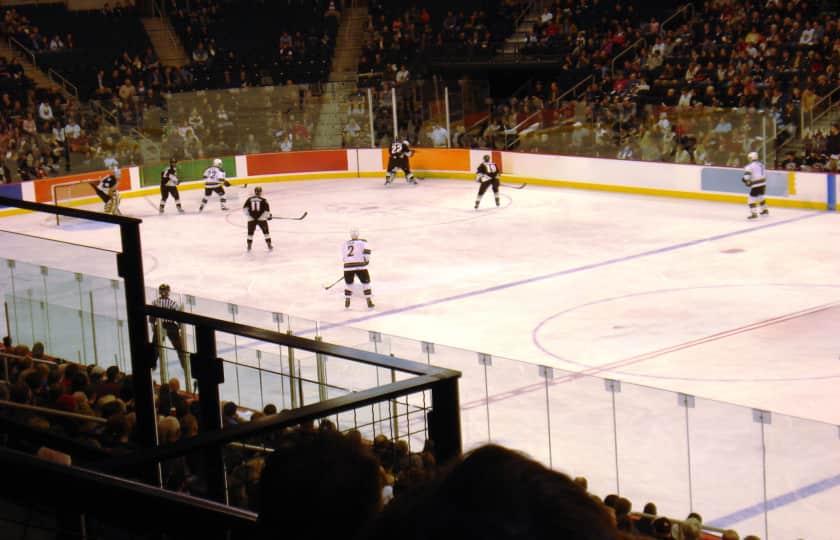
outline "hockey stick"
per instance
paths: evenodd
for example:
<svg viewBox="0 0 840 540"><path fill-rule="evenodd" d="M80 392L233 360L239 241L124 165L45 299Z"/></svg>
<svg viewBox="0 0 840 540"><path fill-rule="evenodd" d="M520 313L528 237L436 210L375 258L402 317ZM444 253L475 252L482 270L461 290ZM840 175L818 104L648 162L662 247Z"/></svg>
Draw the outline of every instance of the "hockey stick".
<svg viewBox="0 0 840 540"><path fill-rule="evenodd" d="M276 216L272 218L274 219L289 220L302 220L307 217L309 211L305 211L300 217L288 217Z"/></svg>
<svg viewBox="0 0 840 540"><path fill-rule="evenodd" d="M343 275L342 277L338 278L336 281L331 284L327 286L325 284L324 289L327 290L328 290L338 283L344 279Z"/></svg>
<svg viewBox="0 0 840 540"><path fill-rule="evenodd" d="M520 184L522 185L517 185L505 183L501 183L501 185L510 188L519 190L524 188L528 185L525 183Z"/></svg>

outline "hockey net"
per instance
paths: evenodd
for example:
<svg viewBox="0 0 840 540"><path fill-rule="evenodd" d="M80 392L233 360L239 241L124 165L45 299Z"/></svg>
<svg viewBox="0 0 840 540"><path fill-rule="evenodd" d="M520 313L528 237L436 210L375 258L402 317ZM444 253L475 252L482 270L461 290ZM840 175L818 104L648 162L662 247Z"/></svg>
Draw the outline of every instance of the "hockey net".
<svg viewBox="0 0 840 540"><path fill-rule="evenodd" d="M70 206L79 200L97 196L93 184L96 182L89 180L77 180L56 184L52 186L52 202L57 206ZM56 224L60 225L62 221L68 221L73 218L63 217L56 215Z"/></svg>

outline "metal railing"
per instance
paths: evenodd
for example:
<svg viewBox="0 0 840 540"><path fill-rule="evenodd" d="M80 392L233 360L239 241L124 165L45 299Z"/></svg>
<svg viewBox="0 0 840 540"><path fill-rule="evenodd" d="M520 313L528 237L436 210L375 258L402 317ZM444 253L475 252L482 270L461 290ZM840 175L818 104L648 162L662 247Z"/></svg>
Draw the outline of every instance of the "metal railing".
<svg viewBox="0 0 840 540"><path fill-rule="evenodd" d="M550 102L541 110L534 112L521 122L514 127L517 133L513 139L505 144L505 148L509 149L515 146L520 140L523 127L527 128L532 124L534 119L543 114L545 108L556 106L569 95L574 95L574 92L584 85L588 84L594 80L594 75L589 75L564 92L559 96Z"/></svg>
<svg viewBox="0 0 840 540"><path fill-rule="evenodd" d="M804 107L800 107L800 136L802 136L807 132L812 132L816 122L829 113L831 109L835 107L840 101L840 86L838 86L814 104L807 112Z"/></svg>
<svg viewBox="0 0 840 540"><path fill-rule="evenodd" d="M663 21L660 25L660 34L665 30L665 26L673 20L682 13L686 11L691 11L688 17L689 19L693 18L695 12L695 8L692 3L688 3L679 8L679 9L670 16Z"/></svg>
<svg viewBox="0 0 840 540"><path fill-rule="evenodd" d="M637 49L643 43L645 48L647 45L647 40L645 37L641 37L620 52L612 58L610 66L610 72L613 77L615 74L615 65L618 60L631 51Z"/></svg>
<svg viewBox="0 0 840 540"><path fill-rule="evenodd" d="M24 45L18 40L16 38L9 36L8 38L8 42L11 49L16 49L21 52L27 55L31 58L31 62L33 66L37 67L35 53Z"/></svg>
<svg viewBox="0 0 840 540"><path fill-rule="evenodd" d="M47 73L48 78L52 81L65 89L68 93L73 95L77 99L79 98L79 94L78 87L56 71L52 68L48 68Z"/></svg>
<svg viewBox="0 0 840 540"><path fill-rule="evenodd" d="M106 418L75 413L54 409L19 403L5 400L0 400L0 407L4 407L32 412L48 416L53 416L76 420L101 424L107 423Z"/></svg>

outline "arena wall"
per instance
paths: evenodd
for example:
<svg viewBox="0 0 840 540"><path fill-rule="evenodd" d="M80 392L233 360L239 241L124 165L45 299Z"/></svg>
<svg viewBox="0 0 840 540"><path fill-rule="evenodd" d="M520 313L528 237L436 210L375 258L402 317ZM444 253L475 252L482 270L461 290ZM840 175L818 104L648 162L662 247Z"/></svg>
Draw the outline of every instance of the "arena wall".
<svg viewBox="0 0 840 540"><path fill-rule="evenodd" d="M744 204L747 189L741 182L741 169L693 165L492 151L493 160L500 165L506 181L558 187L684 198ZM388 154L384 149L336 149L223 157L224 165L233 183L291 181L335 178L346 179L383 176ZM768 205L827 210L836 210L837 179L834 174L791 171L768 171ZM423 178L447 178L472 180L476 168L488 150L418 148L411 160L412 168ZM0 195L40 202L51 201L51 185L74 180L95 180L104 175L106 170L0 186ZM147 195L157 190L160 172L166 164L124 168L119 185L126 197ZM201 173L211 159L179 162L181 189L199 189ZM77 204L86 204L94 200L79 200Z"/></svg>

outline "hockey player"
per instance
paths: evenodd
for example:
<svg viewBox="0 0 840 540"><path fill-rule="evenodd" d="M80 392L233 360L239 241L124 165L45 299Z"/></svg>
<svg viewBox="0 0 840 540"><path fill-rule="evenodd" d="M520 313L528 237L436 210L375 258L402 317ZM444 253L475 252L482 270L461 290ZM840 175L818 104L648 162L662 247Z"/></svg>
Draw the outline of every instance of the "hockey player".
<svg viewBox="0 0 840 540"><path fill-rule="evenodd" d="M200 213L203 210L210 196L215 192L220 196L221 210L228 210L226 204L225 187L229 187L231 184L226 178L225 172L222 168L222 160L217 158L213 160L213 165L204 171L204 177L205 185L204 194L199 209Z"/></svg>
<svg viewBox="0 0 840 540"><path fill-rule="evenodd" d="M385 185L387 186L391 184L395 178L397 169L401 169L405 175L408 183L415 185L417 184L416 178L410 170L409 157L413 153L407 140L402 140L393 142L390 147Z"/></svg>
<svg viewBox="0 0 840 540"><path fill-rule="evenodd" d="M366 240L360 239L358 230L355 229L350 231L351 239L343 243L344 280L345 282L345 308L349 308L352 294L351 286L356 276L358 276L360 281L364 286L364 293L368 308L374 307L371 297L370 277L367 268L371 251L368 246Z"/></svg>
<svg viewBox="0 0 840 540"><path fill-rule="evenodd" d="M243 206L243 210L248 221L247 228L247 250L250 251L252 247L253 238L256 227L259 226L264 235L265 241L269 250L273 250L269 231L268 222L272 217L267 200L261 196L262 192L262 188L258 186L254 188L254 195L248 198Z"/></svg>
<svg viewBox="0 0 840 540"><path fill-rule="evenodd" d="M168 337L179 358L180 362L185 374L189 374L188 370L187 359L181 335L181 327L177 322L169 320L163 319L150 318L153 328L154 343L159 347L163 347L165 343L164 331L166 337ZM181 306L174 300L170 298L170 294L171 290L168 284L163 283L159 287L159 296L153 301L153 305L158 307L175 310L180 310Z"/></svg>
<svg viewBox="0 0 840 540"><path fill-rule="evenodd" d="M161 199L159 207L159 213L163 215L166 202L170 194L173 198L178 212L183 213L184 211L181 206L178 188L179 181L176 168L177 162L176 158L171 158L169 162L168 168L164 169L161 174L161 183L160 185Z"/></svg>
<svg viewBox="0 0 840 540"><path fill-rule="evenodd" d="M119 210L120 196L117 188L119 171L118 165L114 161L114 166L109 174L101 179L98 183L91 184L97 194L104 204L104 212L113 215L121 215Z"/></svg>
<svg viewBox="0 0 840 540"><path fill-rule="evenodd" d="M492 186L496 205L498 208L500 205L499 193L500 179L500 173L497 166L491 160L490 155L484 155L482 163L477 167L476 182L480 182L480 187L476 197L474 208L478 210L481 199L488 188Z"/></svg>
<svg viewBox="0 0 840 540"><path fill-rule="evenodd" d="M764 164L759 159L758 153L753 151L748 154L749 163L745 166L742 181L749 189L748 203L750 211L750 215L747 219L756 219L759 215L764 216L768 216L769 212L767 208L765 199L766 183L766 176ZM760 213L756 212L760 207Z"/></svg>

